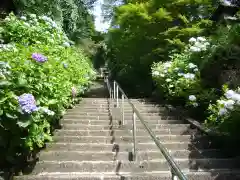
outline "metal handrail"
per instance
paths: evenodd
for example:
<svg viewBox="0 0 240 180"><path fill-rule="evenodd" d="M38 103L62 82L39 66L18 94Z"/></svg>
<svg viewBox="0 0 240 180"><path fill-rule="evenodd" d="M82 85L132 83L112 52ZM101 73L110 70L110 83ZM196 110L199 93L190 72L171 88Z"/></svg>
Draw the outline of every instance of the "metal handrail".
<svg viewBox="0 0 240 180"><path fill-rule="evenodd" d="M113 97L111 92L108 93L110 93L110 99L112 99L116 100L117 106L118 108L119 106L118 95L118 91L120 91L122 95L122 123L124 126L124 107L123 102L124 104L124 98L125 98L131 107L133 111L133 117L132 115L133 125L133 160L136 160L136 116L137 116L145 128L148 132L154 142L159 149L160 150L167 161L171 169L172 177L173 180L178 180L176 179L183 180L187 180L187 178L182 172L179 167L174 160L162 143L160 142L159 141L154 133L149 127L143 119L143 118L137 109L131 101L127 96L123 90L120 86L115 80L113 83L114 84ZM112 90L108 77L106 77L105 82L107 83L108 89L109 91L113 91Z"/></svg>

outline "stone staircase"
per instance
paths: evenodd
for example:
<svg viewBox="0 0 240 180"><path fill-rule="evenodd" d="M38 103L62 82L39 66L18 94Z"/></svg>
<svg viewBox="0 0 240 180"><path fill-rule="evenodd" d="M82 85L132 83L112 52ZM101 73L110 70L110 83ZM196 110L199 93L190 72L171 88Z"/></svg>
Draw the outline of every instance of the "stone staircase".
<svg viewBox="0 0 240 180"><path fill-rule="evenodd" d="M22 180L103 180L154 180L158 179L171 180L171 175L167 162L138 119L137 121L137 161L132 161L132 111L129 105L125 102L125 126L119 125L120 118L111 116L110 105L108 100L105 96L102 98L92 97L84 98L81 103L73 109L69 110L62 120L62 129L56 131L54 135L54 142L48 143L46 149L40 152L39 159L31 173L17 176L13 179ZM147 122L159 139L165 146L181 169L188 178L194 180L222 180L227 179L235 180L240 179L240 166L239 161L235 158L225 157L220 150L213 147L207 137L199 133L188 124L176 115L171 113L165 108L137 99L131 99Z"/></svg>

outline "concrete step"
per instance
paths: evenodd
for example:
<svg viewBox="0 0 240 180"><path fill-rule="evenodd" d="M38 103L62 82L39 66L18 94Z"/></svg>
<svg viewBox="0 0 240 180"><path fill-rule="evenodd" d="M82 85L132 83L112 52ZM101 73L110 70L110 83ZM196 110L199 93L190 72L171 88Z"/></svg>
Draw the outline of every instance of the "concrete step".
<svg viewBox="0 0 240 180"><path fill-rule="evenodd" d="M133 142L133 137L131 136L110 137L108 136L54 136L53 138L54 142L76 143L108 143L106 144L113 143L118 143L122 142L124 143L129 142L127 143ZM171 141L176 142L190 142L191 140L191 136L189 135L180 135L182 136L176 135L157 135L157 136L161 143L162 142L167 142ZM136 142L138 143L142 143L153 142L153 141L150 136L137 136L136 138Z"/></svg>
<svg viewBox="0 0 240 180"><path fill-rule="evenodd" d="M68 116L103 116L110 115L110 112L108 111L104 112L94 111L90 112L88 111L80 111L82 112L78 111L80 112L69 112L65 115ZM140 112L140 113L143 117L150 116L170 116L173 114L171 113L157 113L159 112L154 113L144 112ZM126 117L127 116L132 116L132 111L128 111L130 112L124 112L124 116ZM119 115L123 114L119 112Z"/></svg>
<svg viewBox="0 0 240 180"><path fill-rule="evenodd" d="M113 136L118 137L116 136L132 135L132 131L131 130L125 131L127 130L88 130L90 131L82 130L56 130L54 134L54 135L61 136L100 136ZM184 128L175 128L171 129L164 129L152 131L157 135L169 135L167 134L176 135L185 134L189 134L189 132ZM141 129L143 130L137 130L136 133L137 135L148 136L149 136L149 133L145 130Z"/></svg>
<svg viewBox="0 0 240 180"><path fill-rule="evenodd" d="M77 119L82 120L82 119L86 120L84 119L91 120L108 120L110 119L110 115L81 115L73 115L68 114L64 115L63 119ZM181 120L181 118L180 117L172 116L144 116L143 114L142 118L143 117L145 121L153 119L156 120ZM124 115L124 117L126 120L130 120L132 119L132 115L128 114L130 115ZM119 118L121 118L120 115ZM137 117L136 119L138 119Z"/></svg>
<svg viewBox="0 0 240 180"><path fill-rule="evenodd" d="M64 124L62 125L63 129L74 130L88 130L86 129L93 130L100 130L123 129L132 129L132 125L130 124L125 125L121 126L115 125L104 125L106 126L100 125L95 125L77 124ZM189 124L148 124L149 127L153 130L160 130L165 128L169 129L178 128L186 128L187 131L190 126ZM145 128L142 124L138 123L137 126L138 129L145 129Z"/></svg>
<svg viewBox="0 0 240 180"><path fill-rule="evenodd" d="M108 107L103 107L97 106L99 107L94 106L96 107L88 106L90 107L78 107L68 110L68 112L73 112L75 113L84 111L93 112L97 112L95 111L100 112L98 111L103 112L107 112L109 111L109 107L107 106ZM142 107L137 107L137 108L139 111L140 112L158 113L161 112L159 113L170 112L165 108L152 108L144 107L146 108ZM124 112L132 112L132 108L130 107L124 107ZM118 107L121 108L121 107L122 106Z"/></svg>
<svg viewBox="0 0 240 180"><path fill-rule="evenodd" d="M76 105L75 107L78 108L87 107L91 108L89 107L109 107L109 105L114 106L117 106L117 103L111 103L109 104L109 102L101 102L103 103L90 102L84 103L80 102L82 103ZM151 104L139 104L133 103L133 105L137 108L165 108L162 106ZM124 105L124 107L129 108L131 108L131 105L127 102L125 102ZM121 106L121 102L119 102L119 107Z"/></svg>
<svg viewBox="0 0 240 180"><path fill-rule="evenodd" d="M172 180L171 173L168 171L156 171L154 172L149 172L133 173L123 172L115 173L117 172L85 173L79 172L65 173L61 172L53 173L42 173L41 175L37 175L19 176L14 178L14 179L19 180ZM183 170L183 172L187 177L190 180L239 180L240 178L240 170L236 170L234 171L227 169L215 169L217 170L205 171L195 171Z"/></svg>
<svg viewBox="0 0 240 180"><path fill-rule="evenodd" d="M62 118L61 123L68 124L79 124L96 125L108 125L112 124L115 125L115 124L119 124L119 120L83 120L67 119L63 119ZM145 123L150 124L185 124L185 122L181 120L165 120L151 119L153 120L149 120ZM133 123L131 119L126 119L125 122L125 124L131 124ZM138 121L135 122L138 124L142 124L142 122Z"/></svg>
<svg viewBox="0 0 240 180"><path fill-rule="evenodd" d="M156 171L169 171L169 166L165 159L157 159L159 160L131 162L127 161L39 161L36 165L34 171L33 169L32 175L36 175L40 173L45 174L45 173L62 172L62 173L67 172L89 172L87 173L95 172L93 173L100 172L114 172L118 173L123 172L132 172L136 173ZM234 159L178 159L174 159L181 169L187 169L196 170L200 169L204 170L215 169L224 169L228 168L233 170L237 168L238 161Z"/></svg>
<svg viewBox="0 0 240 180"><path fill-rule="evenodd" d="M111 151L128 152L132 151L132 147L133 147L132 143L119 143L115 144L99 143L70 143L62 142L59 142L55 143L47 143L47 150L52 151L67 151L65 150L72 151ZM163 142L163 144L167 149L176 150L184 150L195 149L194 145L193 145L188 142L180 142L176 141L178 142ZM137 150L144 151L155 151L159 150L157 146L156 146L154 142L149 142L151 143L138 143L137 146Z"/></svg>
<svg viewBox="0 0 240 180"><path fill-rule="evenodd" d="M115 152L103 151L99 152L95 151L63 151L46 151L48 150L41 152L39 157L43 162L44 160L51 161L57 160L60 161L89 161L87 160L94 161L116 161L114 160L131 161L132 156L130 151L128 152ZM197 150L193 151L185 150L173 150L169 151L170 155L174 158L181 158L186 159L189 157L197 159L198 158L219 158L223 157L221 153L218 151L214 149L209 149L211 150ZM161 150L157 151L138 151L137 154L137 159L138 161L142 161L158 159L164 159L164 157L160 151Z"/></svg>

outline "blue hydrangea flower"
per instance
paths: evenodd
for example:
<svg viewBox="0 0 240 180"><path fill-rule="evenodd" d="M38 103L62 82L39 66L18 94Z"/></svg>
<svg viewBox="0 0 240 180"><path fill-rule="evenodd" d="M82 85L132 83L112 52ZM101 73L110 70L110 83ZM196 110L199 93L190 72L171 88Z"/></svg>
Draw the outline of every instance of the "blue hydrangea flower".
<svg viewBox="0 0 240 180"><path fill-rule="evenodd" d="M22 95L18 97L18 101L21 108L24 113L31 114L33 112L37 111L38 109L38 107L36 105L35 99L33 95L31 94L24 93L23 95L22 93Z"/></svg>
<svg viewBox="0 0 240 180"><path fill-rule="evenodd" d="M33 53L32 56L32 58L38 62L42 63L46 61L47 61L47 57L44 56L44 55L37 53Z"/></svg>

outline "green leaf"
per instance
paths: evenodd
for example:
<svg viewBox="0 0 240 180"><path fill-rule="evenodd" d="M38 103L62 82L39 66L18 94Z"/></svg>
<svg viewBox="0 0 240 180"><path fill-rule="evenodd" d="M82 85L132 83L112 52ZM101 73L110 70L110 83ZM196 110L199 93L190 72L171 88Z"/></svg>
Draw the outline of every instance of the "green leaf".
<svg viewBox="0 0 240 180"><path fill-rule="evenodd" d="M17 119L17 116L16 115L12 115L8 113L6 113L6 116L11 119Z"/></svg>
<svg viewBox="0 0 240 180"><path fill-rule="evenodd" d="M6 86L10 86L12 84L8 81L4 81L6 80L0 82L0 87Z"/></svg>
<svg viewBox="0 0 240 180"><path fill-rule="evenodd" d="M29 126L31 123L31 121L29 120L25 122L18 121L17 124L18 126L19 124L19 127L25 128Z"/></svg>
<svg viewBox="0 0 240 180"><path fill-rule="evenodd" d="M0 109L0 116L3 115L3 111L4 110Z"/></svg>
<svg viewBox="0 0 240 180"><path fill-rule="evenodd" d="M9 97L5 97L0 100L0 104L3 104L8 98Z"/></svg>
<svg viewBox="0 0 240 180"><path fill-rule="evenodd" d="M57 104L57 100L56 99L52 99L48 101L48 105L52 105Z"/></svg>

